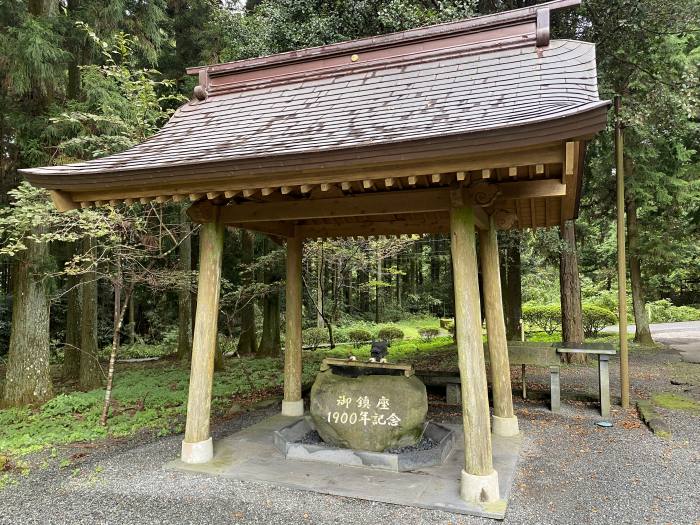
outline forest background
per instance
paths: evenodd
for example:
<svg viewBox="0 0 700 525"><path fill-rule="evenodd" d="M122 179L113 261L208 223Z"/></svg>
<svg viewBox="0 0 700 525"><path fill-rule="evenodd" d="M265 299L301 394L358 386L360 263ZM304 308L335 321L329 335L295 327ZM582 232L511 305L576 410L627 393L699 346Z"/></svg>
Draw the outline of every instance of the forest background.
<svg viewBox="0 0 700 525"><path fill-rule="evenodd" d="M229 61L401 30L536 4L525 0L265 0L261 1L169 0L0 0L0 292L0 402L4 407L38 405L61 393L100 390L108 376L107 357L126 357L164 357L186 374L195 306L198 232L188 221L181 203L152 203L55 213L44 192L23 184L18 168L81 161L122 151L153 135L191 94L196 80L185 75L186 66ZM700 3L696 0L585 0L580 8L556 14L554 36L596 42L601 99L621 96L625 151L630 320L636 324L636 341L653 345L648 323L700 319L700 166L698 152L700 31ZM452 316L453 304L449 239L445 235L313 240L304 245L304 341L310 347L360 342L381 336L393 339L449 336L450 323L437 321ZM588 147L580 218L557 229L500 232L503 290L509 338L521 338L521 318L529 338L581 340L616 322L617 308L613 111L608 126ZM226 235L217 363L222 369L231 356L260 358L258 370L277 367L283 347L284 246L258 234L231 230ZM8 422L18 422L18 412L7 413Z"/></svg>

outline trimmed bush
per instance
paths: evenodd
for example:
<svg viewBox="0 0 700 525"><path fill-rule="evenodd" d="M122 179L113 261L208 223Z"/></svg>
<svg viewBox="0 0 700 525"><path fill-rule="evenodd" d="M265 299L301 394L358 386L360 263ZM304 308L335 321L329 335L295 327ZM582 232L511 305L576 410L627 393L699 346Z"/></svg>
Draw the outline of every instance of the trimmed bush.
<svg viewBox="0 0 700 525"><path fill-rule="evenodd" d="M423 340L427 342L431 341L438 336L439 332L439 328L429 327L422 327L418 329L419 334Z"/></svg>
<svg viewBox="0 0 700 525"><path fill-rule="evenodd" d="M700 320L700 309L694 308L690 306L675 306L672 302L667 299L660 300L648 303L650 322L658 323L665 322L676 322Z"/></svg>
<svg viewBox="0 0 700 525"><path fill-rule="evenodd" d="M350 341L348 334L348 330L334 327L333 332L334 343L346 343Z"/></svg>
<svg viewBox="0 0 700 525"><path fill-rule="evenodd" d="M314 327L303 330L302 335L302 339L304 346L311 347L312 350L317 350L318 346L328 342L328 332L323 328Z"/></svg>
<svg viewBox="0 0 700 525"><path fill-rule="evenodd" d="M525 323L530 327L535 327L551 335L560 328L561 322L561 310L559 305L527 305L523 306L522 313Z"/></svg>
<svg viewBox="0 0 700 525"><path fill-rule="evenodd" d="M368 331L364 329L353 329L348 331L347 335L350 342L352 342L354 347L358 348L365 342L372 340L372 334Z"/></svg>
<svg viewBox="0 0 700 525"><path fill-rule="evenodd" d="M587 337L595 337L604 328L609 325L613 325L617 323L617 317L612 311L592 304L584 304L582 305L583 315L583 319L584 335Z"/></svg>
<svg viewBox="0 0 700 525"><path fill-rule="evenodd" d="M404 332L399 328L395 326L384 326L379 330L378 334L378 338L391 344L394 340L402 340L404 337Z"/></svg>

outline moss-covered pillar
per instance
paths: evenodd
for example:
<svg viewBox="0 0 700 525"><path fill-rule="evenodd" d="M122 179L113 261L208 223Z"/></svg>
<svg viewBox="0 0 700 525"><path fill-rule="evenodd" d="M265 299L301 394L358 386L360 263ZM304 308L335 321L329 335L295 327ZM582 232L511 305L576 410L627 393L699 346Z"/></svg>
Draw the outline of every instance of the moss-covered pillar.
<svg viewBox="0 0 700 525"><path fill-rule="evenodd" d="M216 219L202 225L200 232L200 255L196 314L192 348L191 365L185 436L182 446L181 461L188 463L205 463L213 458L213 448L210 430L211 397L217 336L217 325L219 309L220 283L224 233L224 227L218 219L218 209Z"/></svg>
<svg viewBox="0 0 700 525"><path fill-rule="evenodd" d="M519 433L518 422L513 410L512 391L510 377L510 369L502 299L497 235L493 214L489 221L489 229L480 231L479 238L484 306L486 320L494 413L492 420L492 429L494 434L502 436L514 436Z"/></svg>
<svg viewBox="0 0 700 525"><path fill-rule="evenodd" d="M450 216L451 240L455 303L455 324L461 385L464 435L465 464L461 478L461 496L466 502L481 503L499 500L498 474L493 468L488 396L482 337L473 210L468 204L451 208Z"/></svg>
<svg viewBox="0 0 700 525"><path fill-rule="evenodd" d="M303 416L304 408L302 396L302 265L303 239L297 236L287 238L286 271L286 324L284 360L284 396L282 404L282 415L291 416Z"/></svg>

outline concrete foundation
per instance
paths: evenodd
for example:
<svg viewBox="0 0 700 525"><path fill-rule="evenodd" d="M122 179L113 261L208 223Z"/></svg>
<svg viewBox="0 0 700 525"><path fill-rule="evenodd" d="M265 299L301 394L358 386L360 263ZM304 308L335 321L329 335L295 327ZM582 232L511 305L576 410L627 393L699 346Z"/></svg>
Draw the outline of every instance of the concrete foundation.
<svg viewBox="0 0 700 525"><path fill-rule="evenodd" d="M505 418L493 415L492 418L492 433L499 436L508 437L519 435L519 429L517 417L513 416L509 418Z"/></svg>
<svg viewBox="0 0 700 525"><path fill-rule="evenodd" d="M283 416L296 417L300 417L304 415L304 404L303 400L293 401L284 401L283 399L281 413Z"/></svg>
<svg viewBox="0 0 700 525"><path fill-rule="evenodd" d="M520 450L521 436L506 438L493 435L493 459L496 476L498 498L493 501L482 501L480 493L477 502L467 502L462 497L461 473L464 466L463 438L461 425L444 425L455 432L455 447L442 465L423 468L410 472L394 472L355 466L347 466L311 461L285 459L273 443L273 433L290 424L290 418L277 415L216 442L214 459L205 464L193 464L175 460L165 465L167 469L219 476L247 481L268 482L274 485L334 495L408 506L500 519L504 518ZM493 484L488 486L490 498L493 491Z"/></svg>
<svg viewBox="0 0 700 525"><path fill-rule="evenodd" d="M485 475L471 475L462 469L460 492L462 499L469 503L478 504L484 504L496 502L500 499L499 494L498 472L494 470L491 474Z"/></svg>
<svg viewBox="0 0 700 525"><path fill-rule="evenodd" d="M195 443L182 442L181 459L183 463L194 464L201 464L206 463L213 458L213 442L211 437L207 440Z"/></svg>

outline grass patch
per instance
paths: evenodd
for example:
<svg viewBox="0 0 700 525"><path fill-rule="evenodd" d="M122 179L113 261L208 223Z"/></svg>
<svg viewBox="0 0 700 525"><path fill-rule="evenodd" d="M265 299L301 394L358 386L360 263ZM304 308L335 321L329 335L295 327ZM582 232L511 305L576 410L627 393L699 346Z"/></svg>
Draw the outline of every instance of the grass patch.
<svg viewBox="0 0 700 525"><path fill-rule="evenodd" d="M652 403L658 407L673 410L681 410L696 413L700 413L700 403L692 399L678 394L667 392L660 392L662 393L657 393L652 396Z"/></svg>
<svg viewBox="0 0 700 525"><path fill-rule="evenodd" d="M40 407L31 408L25 407L0 410L0 454L14 458L58 445L80 442L87 442L129 436L146 429L160 436L183 431L189 382L189 365L167 362L117 368L110 419L107 427L100 426L99 421L104 393L103 388L87 392L71 392L58 395ZM225 371L215 373L212 397L212 411L214 416L221 416L235 403L244 403L281 394L283 383L283 361L275 358L243 358L229 361ZM312 381L318 369L321 355L307 355L304 362L303 380L306 384Z"/></svg>

